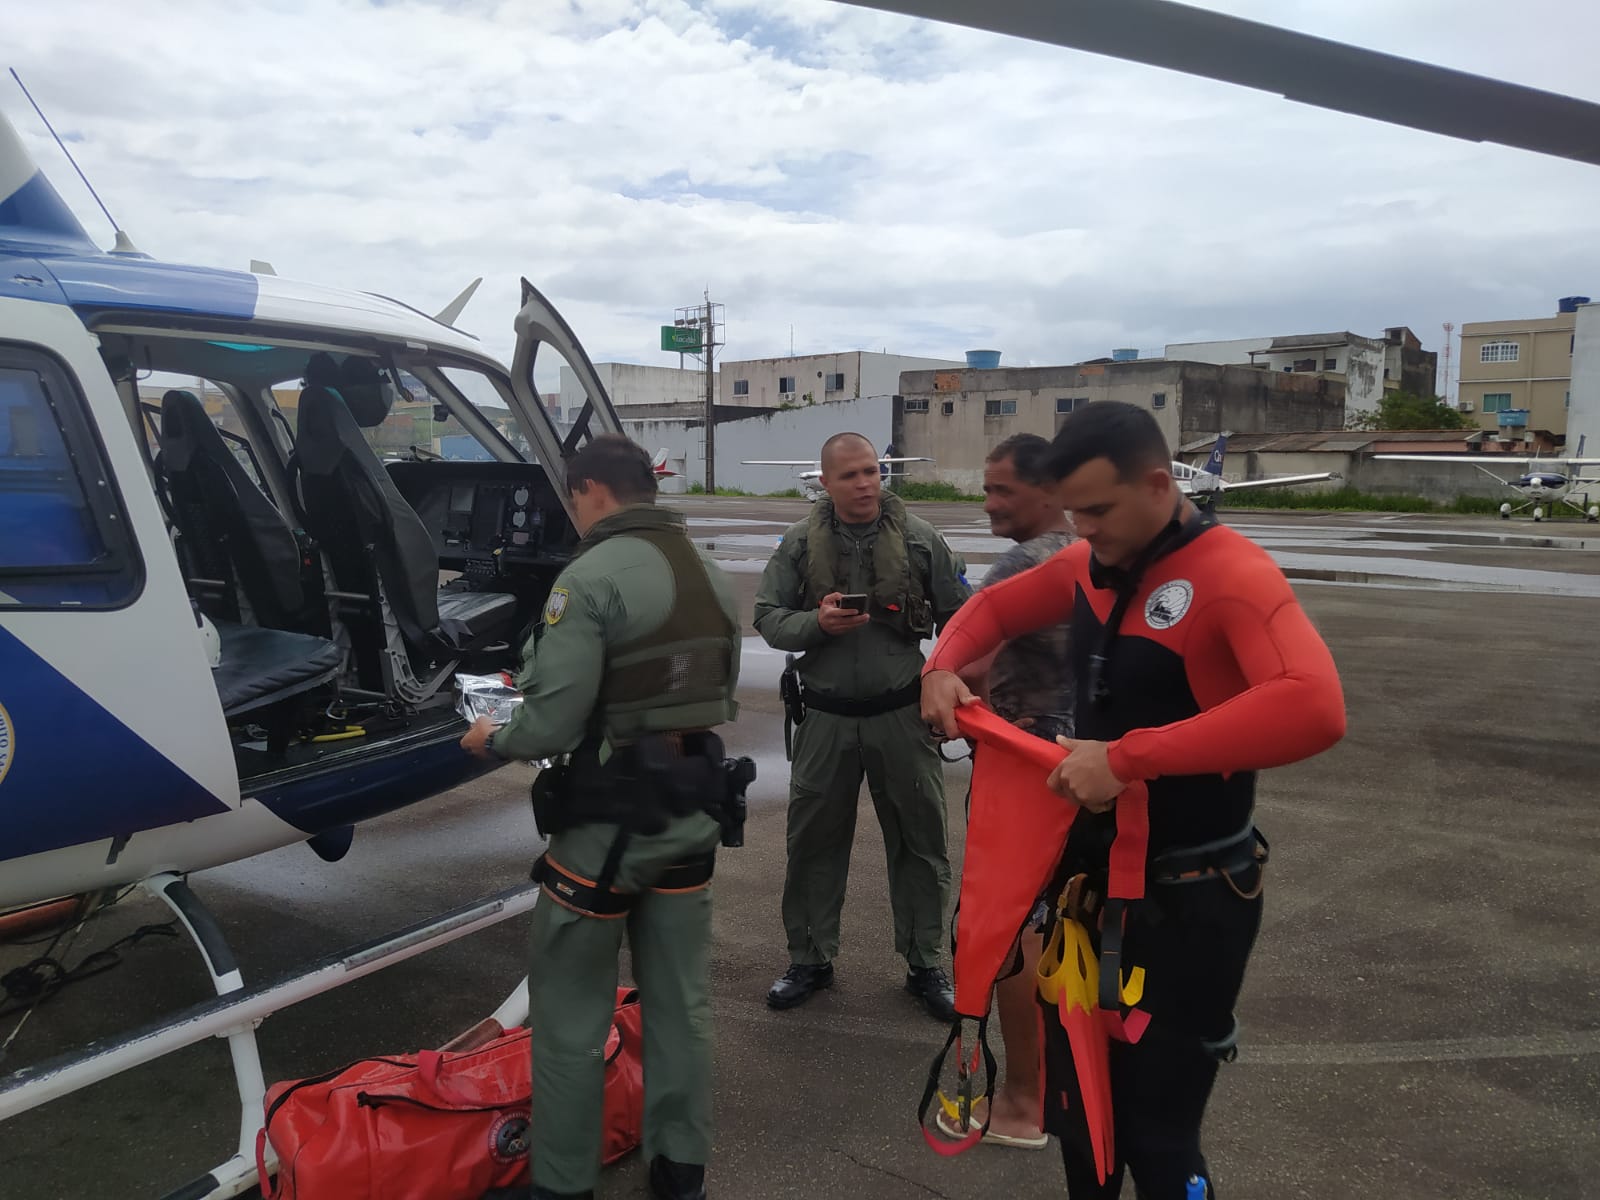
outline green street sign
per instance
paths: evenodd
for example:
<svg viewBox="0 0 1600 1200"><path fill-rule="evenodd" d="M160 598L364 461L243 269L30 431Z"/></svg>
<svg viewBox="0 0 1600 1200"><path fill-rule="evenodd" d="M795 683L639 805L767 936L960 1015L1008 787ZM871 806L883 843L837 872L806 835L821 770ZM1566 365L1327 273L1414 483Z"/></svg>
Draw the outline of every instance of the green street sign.
<svg viewBox="0 0 1600 1200"><path fill-rule="evenodd" d="M661 326L661 347L663 351L687 353L699 353L702 348L702 329L696 326L669 326Z"/></svg>

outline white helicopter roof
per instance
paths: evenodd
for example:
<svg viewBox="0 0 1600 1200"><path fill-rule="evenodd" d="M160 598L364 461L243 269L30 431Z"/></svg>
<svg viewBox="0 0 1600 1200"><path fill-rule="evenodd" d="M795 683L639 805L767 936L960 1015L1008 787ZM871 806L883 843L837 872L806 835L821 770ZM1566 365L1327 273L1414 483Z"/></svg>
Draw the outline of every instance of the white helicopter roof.
<svg viewBox="0 0 1600 1200"><path fill-rule="evenodd" d="M159 262L139 252L105 252L97 246L30 156L7 119L0 113L0 296L64 304L88 319L103 311L137 312L339 330L457 351L478 359L490 358L476 339L409 306L383 296L294 281L272 275Z"/></svg>

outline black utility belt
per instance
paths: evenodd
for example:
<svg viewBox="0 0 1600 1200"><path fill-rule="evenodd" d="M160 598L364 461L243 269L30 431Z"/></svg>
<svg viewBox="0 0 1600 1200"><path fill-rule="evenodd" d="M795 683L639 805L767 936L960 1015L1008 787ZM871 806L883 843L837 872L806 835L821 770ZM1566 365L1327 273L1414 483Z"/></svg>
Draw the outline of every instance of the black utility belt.
<svg viewBox="0 0 1600 1200"><path fill-rule="evenodd" d="M593 744L582 747L567 762L540 772L533 782L532 804L539 831L545 838L585 824L614 823L633 834L652 835L664 832L670 820L704 812L722 827L722 846L741 847L747 806L745 791L756 775L754 762L747 757L727 758L720 738L708 731L649 735L619 750L603 765L597 761Z"/></svg>
<svg viewBox="0 0 1600 1200"><path fill-rule="evenodd" d="M920 702L921 684L919 679L897 690L875 696L857 699L827 696L808 689L804 693L805 709L839 716L859 718L875 716L901 709Z"/></svg>

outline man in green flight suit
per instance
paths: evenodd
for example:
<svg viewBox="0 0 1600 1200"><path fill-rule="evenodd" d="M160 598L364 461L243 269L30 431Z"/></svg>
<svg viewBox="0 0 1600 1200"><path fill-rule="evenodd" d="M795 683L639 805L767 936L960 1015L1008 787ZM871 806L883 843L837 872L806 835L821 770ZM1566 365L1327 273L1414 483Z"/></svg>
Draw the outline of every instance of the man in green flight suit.
<svg viewBox="0 0 1600 1200"><path fill-rule="evenodd" d="M882 493L879 458L871 442L858 433L841 433L827 440L820 453L821 483L828 495L815 503L809 518L790 527L766 567L755 604L755 627L768 644L780 650L805 652L797 667L805 711L794 730L782 912L791 966L768 990L768 1005L786 1010L832 984L861 781L865 774L884 837L897 952L909 963L905 987L941 1020L954 1020L953 990L940 958L950 881L942 760L919 715L918 678L924 660L920 645L969 598L964 563L930 524L908 513L899 496Z"/></svg>
<svg viewBox="0 0 1600 1200"><path fill-rule="evenodd" d="M643 1140L655 1200L703 1200L710 1135L712 1048L707 966L711 926L710 879L716 846L742 842L743 789L711 728L734 718L740 642L736 605L727 578L690 542L680 515L655 508L656 482L648 454L623 436L598 436L573 456L566 471L581 543L550 593L542 619L526 646L518 683L526 699L499 730L481 718L462 740L468 751L511 759L558 759L534 783L534 815L549 844L533 875L545 884L532 918L530 1009L533 1066L532 1169L534 1200L591 1198L600 1167L605 1044L615 1006L618 953L625 928L642 1000L645 1092Z"/></svg>

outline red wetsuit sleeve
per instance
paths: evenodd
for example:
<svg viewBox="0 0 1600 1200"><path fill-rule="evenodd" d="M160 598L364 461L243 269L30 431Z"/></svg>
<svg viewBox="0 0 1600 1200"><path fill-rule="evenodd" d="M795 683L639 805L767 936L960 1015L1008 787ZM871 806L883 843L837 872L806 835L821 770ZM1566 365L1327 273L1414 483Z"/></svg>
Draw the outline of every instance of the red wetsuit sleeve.
<svg viewBox="0 0 1600 1200"><path fill-rule="evenodd" d="M1202 711L1193 717L1162 727L1132 731L1110 746L1109 766L1124 782L1176 775L1221 774L1269 768L1298 761L1328 749L1345 735L1346 718L1342 687L1333 658L1278 569L1261 554L1262 564L1239 571L1223 584L1226 590L1200 612L1186 652L1186 673Z"/></svg>
<svg viewBox="0 0 1600 1200"><path fill-rule="evenodd" d="M923 674L937 670L958 672L1016 637L1063 622L1070 616L1074 605L1079 564L1089 551L1086 542L1068 546L1040 565L982 589L965 602L942 629L936 645L924 667Z"/></svg>

